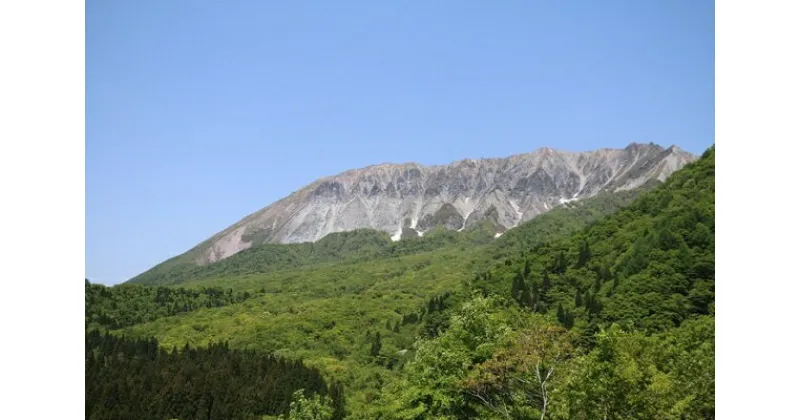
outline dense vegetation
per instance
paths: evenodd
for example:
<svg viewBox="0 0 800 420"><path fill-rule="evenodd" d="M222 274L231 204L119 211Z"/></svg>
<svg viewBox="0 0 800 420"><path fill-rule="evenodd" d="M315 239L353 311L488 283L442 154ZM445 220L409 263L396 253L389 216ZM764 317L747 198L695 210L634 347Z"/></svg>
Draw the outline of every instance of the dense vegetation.
<svg viewBox="0 0 800 420"><path fill-rule="evenodd" d="M521 256L498 261L493 268L477 276L474 283L481 290L510 295L522 305L535 312L555 314L564 327L591 332L615 322L654 332L678 326L684 320L695 315L709 314L713 311L714 291L714 150L710 149L699 161L674 174L662 187L648 193L632 204L580 233L561 240L539 245Z"/></svg>
<svg viewBox="0 0 800 420"><path fill-rule="evenodd" d="M208 287L193 289L158 287L147 287L131 284L125 284L110 288L102 285L92 284L86 279L85 286L85 320L88 328L117 329L157 319L163 317L196 310L200 308L208 308L219 307L241 302L259 294L247 291L234 293L232 289L223 289L219 287Z"/></svg>
<svg viewBox="0 0 800 420"><path fill-rule="evenodd" d="M328 387L319 372L299 363L251 351L231 350L225 342L197 349L186 346L181 352L174 348L170 353L160 347L155 339L143 340L119 338L93 330L86 333L85 351L86 393L85 410L87 419L153 419L174 418L253 419L265 415L288 414L292 400L298 390L305 390L305 396L322 395L329 404L330 418L343 418L343 390L338 384Z"/></svg>
<svg viewBox="0 0 800 420"><path fill-rule="evenodd" d="M452 244L476 244L489 242L494 234L489 228L488 224L481 224L463 234L440 228L428 233L424 238L410 238L394 243L388 234L370 229L362 229L346 232L333 233L314 243L286 244L265 244L242 251L230 257L211 265L201 266L186 262L179 264L169 262L158 266L132 279L129 283L148 285L173 285L215 277L224 277L264 273L336 262L348 261L352 262L407 255L438 249Z"/></svg>
<svg viewBox="0 0 800 420"><path fill-rule="evenodd" d="M387 418L561 418L565 419L688 418L714 418L714 151L713 147L698 161L672 176L663 186L643 196L633 204L574 236L537 246L515 258L509 258L475 277L472 285L478 293L451 316L449 329L439 336L417 342L415 358L406 365L402 378L383 395Z"/></svg>
<svg viewBox="0 0 800 420"><path fill-rule="evenodd" d="M366 230L334 235L322 244L263 245L218 263L162 278L154 275L147 282L181 287L117 286L104 293L87 286L87 326L110 328L114 334L143 338L156 337L162 347L205 348L226 341L231 349L256 350L304 363L345 386L347 418L438 418L714 418L714 151L713 146L698 160L653 189L601 195L551 211L492 240L492 226L481 226L470 232L439 231L393 243L384 235ZM296 396L294 418L330 418L332 411L320 398ZM169 303L154 302L160 288L175 291ZM224 299L210 300L203 290L224 291ZM178 299L195 300L188 311L165 309L182 307ZM104 313L117 324L99 322L99 314ZM168 264L157 268L178 273ZM158 315L145 319L151 308Z"/></svg>
<svg viewBox="0 0 800 420"><path fill-rule="evenodd" d="M644 333L615 324L596 333L588 343L579 333L557 325L552 317L534 313L494 297L476 296L452 315L449 328L439 337L418 341L415 356L404 368L399 379L385 388L380 400L380 418L405 419L462 419L466 418L499 419L555 418L560 419L627 419L714 418L714 321L712 316L702 316L685 321L680 327L649 336Z"/></svg>
<svg viewBox="0 0 800 420"><path fill-rule="evenodd" d="M536 217L533 221L508 231L496 241L483 253L492 263L513 256L515 257L537 245L554 241L571 235L628 205L641 194L652 189L653 184L647 184L637 189L613 193L603 192L591 198L575 202L569 202L546 213Z"/></svg>

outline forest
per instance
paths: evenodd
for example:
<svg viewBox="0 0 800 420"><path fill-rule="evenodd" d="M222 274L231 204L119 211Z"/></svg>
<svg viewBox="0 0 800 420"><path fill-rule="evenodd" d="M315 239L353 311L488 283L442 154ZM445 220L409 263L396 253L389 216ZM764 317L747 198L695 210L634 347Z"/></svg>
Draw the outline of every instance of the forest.
<svg viewBox="0 0 800 420"><path fill-rule="evenodd" d="M673 174L663 183L621 193L609 192L550 211L494 239L489 225L462 232L439 230L429 235L393 242L384 234L365 230L328 236L316 244L280 245L264 244L203 268L175 261L113 288L86 282L86 418L232 419L237 418L346 419L714 419L714 146L694 162Z"/></svg>
<svg viewBox="0 0 800 420"><path fill-rule="evenodd" d="M98 419L217 418L258 418L265 414L279 415L289 412L292 402L297 402L300 397L323 396L330 406L330 418L343 419L343 395L341 386L335 383L328 386L319 371L306 367L298 362L274 357L260 352L230 349L226 342L197 349L187 347L168 351L160 347L156 339L125 339L94 330L86 334L85 352L86 386L86 418Z"/></svg>

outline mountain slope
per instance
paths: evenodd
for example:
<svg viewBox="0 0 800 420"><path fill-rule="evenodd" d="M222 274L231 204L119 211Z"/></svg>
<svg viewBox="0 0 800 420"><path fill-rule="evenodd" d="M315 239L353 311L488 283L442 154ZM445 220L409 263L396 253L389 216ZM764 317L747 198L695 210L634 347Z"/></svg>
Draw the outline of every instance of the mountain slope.
<svg viewBox="0 0 800 420"><path fill-rule="evenodd" d="M389 233L394 241L405 235L421 235L437 226L453 230L467 229L483 221L491 223L497 234L568 202L594 196L603 191L629 190L655 181L662 181L677 169L694 160L694 156L673 146L666 149L654 144L632 144L624 149L604 149L588 152L566 152L543 148L534 152L501 159L464 160L447 165L428 167L416 164L387 164L372 166L321 179L286 197L248 216L182 255L167 261L151 270L161 271L207 264L227 258L243 250L266 243L291 243L314 242L332 233L367 228Z"/></svg>
<svg viewBox="0 0 800 420"><path fill-rule="evenodd" d="M278 270L261 253L280 248L294 248L300 244L263 245L214 264L196 268L179 287L170 287L169 297L160 287L121 285L109 288L93 285L104 299L93 304L90 313L117 323L146 316L149 320L114 331L126 336L143 337L155 336L166 347L189 345L201 347L222 340L228 340L233 348L246 348L273 352L284 357L299 359L344 383L352 413L365 413L380 386L376 382L391 379L393 365L402 363L404 351L408 351L421 331L437 327L436 315L418 316L420 308L428 308L431 299L460 289L462 284L497 258L498 253L519 253L521 248L557 239L575 231L627 204L643 191L640 189L581 200L520 225L498 239L485 244L469 242L475 233L438 230L424 236L395 242L385 239L392 248L389 254L353 259L344 252L338 260L303 264L298 267ZM382 342L381 357L387 367L374 364L365 337L367 332L380 333ZM204 296L215 289L230 290L218 300L232 302L221 307ZM248 292L251 297L242 302L236 298ZM178 301L177 312L170 310L173 301ZM173 316L157 316L166 312Z"/></svg>
<svg viewBox="0 0 800 420"><path fill-rule="evenodd" d="M600 218L617 205L602 194L538 217L486 245L463 249L459 245L403 256L343 262L258 274L220 272L220 277L188 282L193 288L211 287L260 292L250 299L220 307L203 308L123 328L116 332L135 337L155 336L164 346L200 346L228 339L232 347L271 351L282 357L297 358L344 383L352 418L377 418L372 411L387 413L375 399L383 388L384 397L395 395L387 386L401 373L402 365L415 357L413 342L421 335L435 335L448 330L448 308L455 308L476 290L507 296L513 291L528 289L531 293L515 295L528 314L535 311L569 326L587 345L597 341L596 329L618 321L646 331L669 331L682 321L713 312L714 291L713 256L714 151L712 147L701 161L673 175L667 182L637 198L634 203L606 218ZM691 410L706 410L713 390L704 371L698 386L685 386L680 390L704 393ZM620 390L622 396L639 390ZM221 266L234 258L207 266ZM581 409L578 403L563 409ZM568 224L579 219L584 221L572 227ZM434 234L414 239L423 242ZM530 262L530 272L526 275L526 261ZM577 418L599 418L593 414ZM445 232L456 236L466 232ZM577 381L575 386L591 384Z"/></svg>
<svg viewBox="0 0 800 420"><path fill-rule="evenodd" d="M507 295L510 289L525 296L523 304L541 311L551 311L561 305L565 315L576 314L575 327L584 327L596 323L624 322L649 331L674 327L689 316L713 313L714 290L715 150L712 146L696 161L671 176L666 183L636 199L633 203L581 232L564 239L534 246L521 255L511 256L503 261L496 259L494 265L476 278L476 287Z"/></svg>
<svg viewBox="0 0 800 420"><path fill-rule="evenodd" d="M700 159L671 176L666 183L645 194L626 207L573 236L538 245L494 263L490 268L476 275L469 288L477 292L459 308L449 312L440 334L416 342L414 357L405 365L398 381L383 388L378 404L384 419L469 419L547 418L556 419L714 419L714 322L715 288L714 257L715 153L713 145Z"/></svg>
<svg viewBox="0 0 800 420"><path fill-rule="evenodd" d="M490 222L483 221L470 228L459 232L437 227L420 238L415 233L398 241L392 241L387 233L366 229L333 233L316 242L296 244L262 244L243 251L223 260L206 265L182 264L162 264L125 284L133 284L167 286L192 286L209 279L263 274L286 270L398 257L425 252L438 251L448 247L476 248L489 243L504 255L518 251L522 247L567 235L606 215L628 204L647 188L640 187L633 190L600 194L596 196L564 205L512 229L500 238L494 241L494 229Z"/></svg>

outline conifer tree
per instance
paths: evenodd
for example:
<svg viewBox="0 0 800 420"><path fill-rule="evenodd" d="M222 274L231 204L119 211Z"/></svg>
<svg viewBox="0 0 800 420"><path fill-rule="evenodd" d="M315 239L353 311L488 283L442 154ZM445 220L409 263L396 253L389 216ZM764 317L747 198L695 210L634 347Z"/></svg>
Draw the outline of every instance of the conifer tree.
<svg viewBox="0 0 800 420"><path fill-rule="evenodd" d="M373 338L373 342L370 351L370 355L374 357L379 355L382 346L380 334L379 332L376 332Z"/></svg>
<svg viewBox="0 0 800 420"><path fill-rule="evenodd" d="M585 266L591 257L591 254L588 243L585 239L581 239L579 243L578 260L576 264L576 268L581 268Z"/></svg>
<svg viewBox="0 0 800 420"><path fill-rule="evenodd" d="M514 299L519 303L521 303L520 299L522 288L523 287L521 283L522 283L521 279L519 275L515 275L512 281L511 295L513 299Z"/></svg>
<svg viewBox="0 0 800 420"><path fill-rule="evenodd" d="M533 301L530 289L526 284L524 280L521 280L521 285L522 289L521 290L520 301L521 305L527 308L533 308Z"/></svg>

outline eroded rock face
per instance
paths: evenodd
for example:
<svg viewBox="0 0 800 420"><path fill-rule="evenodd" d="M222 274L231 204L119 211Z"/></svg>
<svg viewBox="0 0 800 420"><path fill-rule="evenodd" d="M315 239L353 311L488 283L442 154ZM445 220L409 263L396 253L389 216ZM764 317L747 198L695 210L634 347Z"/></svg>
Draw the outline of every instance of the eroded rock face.
<svg viewBox="0 0 800 420"><path fill-rule="evenodd" d="M412 163L376 165L321 179L249 216L201 244L199 263L206 264L226 258L240 251L264 242L289 243L316 241L330 233L370 227L387 232L396 240L413 232L421 234L437 226L455 230L467 228L482 220L492 220L499 233L567 202L592 196L604 190L614 191L636 188L651 180L662 181L696 157L673 146L666 149L653 144L632 144L624 149L603 149L586 152L566 152L543 148L533 152L500 159L463 160L446 165L428 167Z"/></svg>

